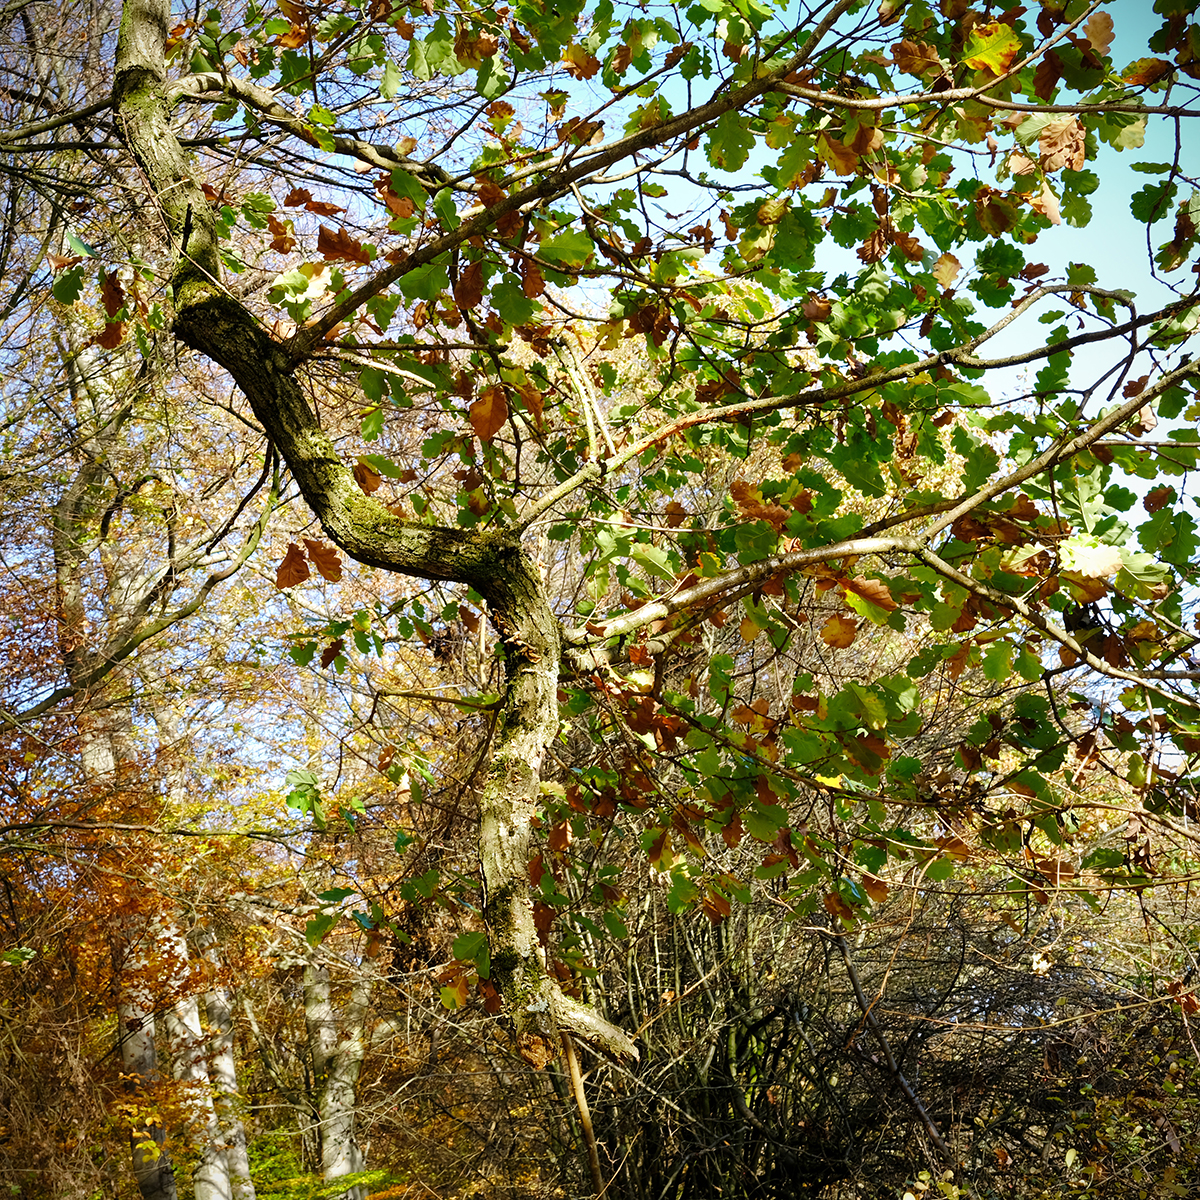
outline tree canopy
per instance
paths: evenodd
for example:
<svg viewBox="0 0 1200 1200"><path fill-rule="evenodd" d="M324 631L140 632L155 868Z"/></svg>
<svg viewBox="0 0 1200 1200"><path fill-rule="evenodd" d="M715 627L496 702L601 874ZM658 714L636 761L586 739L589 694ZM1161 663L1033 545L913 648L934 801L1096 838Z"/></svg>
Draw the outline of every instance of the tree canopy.
<svg viewBox="0 0 1200 1200"><path fill-rule="evenodd" d="M625 1072L648 1046L635 1003L604 1002L603 946L634 946L631 872L679 919L719 928L741 909L809 930L846 973L864 1032L955 1188L971 1193L963 1156L898 1054L926 984L914 981L903 1019L876 1019L850 944L891 927L898 895L958 912L965 888L985 897L1019 944L1061 903L1081 912L1179 902L1196 871L1200 724L1195 497L1200 176L1191 121L1200 116L1200 24L1191 1L994 3L526 0L511 5L285 0L173 11L167 0L131 0L116 11L17 4L6 9L3 162L7 346L5 556L10 607L3 731L15 772L6 831L12 855L56 853L132 871L116 835L267 838L320 864L300 912L307 947L357 931L365 974L415 910L440 904L452 961L438 979L443 1004L501 1016L533 1066L584 1046ZM147 926L124 925L124 1013L148 1012L142 964L181 940L179 890ZM363 1050L338 1034L315 959L304 968L310 1034L352 1105ZM200 803L172 745L243 763ZM1192 938L1150 990L1186 1024ZM784 1047L795 1032L778 1010L728 1043L735 1076L742 1042ZM1049 1019L1023 997L964 1006L965 1021ZM274 789L293 824L233 804ZM228 750L234 720L272 751ZM847 1124L869 1095L826 1097ZM157 1152L143 1149L138 1179L147 1198ZM1063 982L1059 993L1088 1012L1092 992ZM348 1121L331 1097L314 1122ZM809 1087L780 1068L778 1088Z"/></svg>

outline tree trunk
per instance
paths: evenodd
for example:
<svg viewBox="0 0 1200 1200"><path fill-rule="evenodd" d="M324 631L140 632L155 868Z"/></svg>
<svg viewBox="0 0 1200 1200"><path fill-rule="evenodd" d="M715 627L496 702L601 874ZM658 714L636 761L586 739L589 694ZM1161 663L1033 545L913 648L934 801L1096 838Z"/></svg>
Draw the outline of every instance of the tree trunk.
<svg viewBox="0 0 1200 1200"><path fill-rule="evenodd" d="M374 960L368 954L353 985L342 1020L338 1021L333 1002L328 968L310 963L304 971L305 1015L318 1094L318 1132L322 1178L328 1182L363 1171L366 1165L356 1126L357 1084L365 1051L365 1024L374 981ZM357 1185L344 1192L345 1200L366 1200L366 1189Z"/></svg>
<svg viewBox="0 0 1200 1200"><path fill-rule="evenodd" d="M232 1200L232 1191L221 1127L218 1122L208 1064L208 1041L201 1027L198 1000L189 991L187 947L181 932L174 925L161 927L159 952L163 959L173 964L173 991L184 993L165 1012L163 1022L166 1030L174 1077L188 1088L182 1100L187 1136L197 1155L192 1181L194 1200Z"/></svg>
<svg viewBox="0 0 1200 1200"><path fill-rule="evenodd" d="M251 1178L234 1050L233 998L230 989L219 983L215 983L204 996L211 1043L210 1073L221 1141L224 1148L232 1200L255 1200L255 1189ZM203 954L218 975L222 967L219 950L215 937L208 930L202 930L197 939Z"/></svg>
<svg viewBox="0 0 1200 1200"><path fill-rule="evenodd" d="M137 1109L131 1124L130 1136L133 1172L143 1200L177 1200L177 1190L171 1156L164 1146L165 1131L152 1104L143 1108L141 1097L152 1089L159 1076L155 1037L154 1003L139 975L149 966L150 948L146 936L141 936L118 967L121 988L117 1008L119 1049L127 1091Z"/></svg>
<svg viewBox="0 0 1200 1200"><path fill-rule="evenodd" d="M538 806L541 763L558 726L556 691L561 651L559 631L539 574L512 531L473 531L409 524L361 491L308 402L287 347L274 339L222 285L213 211L172 128L163 50L170 18L169 0L129 0L123 8L113 95L118 118L174 240L188 239L172 273L176 337L224 367L237 382L331 540L361 563L421 578L467 584L485 597L506 649L507 683L482 793L479 849L493 974L523 1051L536 1062L557 1051L560 1027L621 1057L637 1057L632 1041L621 1031L562 993L546 973L539 952L527 877L532 817Z"/></svg>

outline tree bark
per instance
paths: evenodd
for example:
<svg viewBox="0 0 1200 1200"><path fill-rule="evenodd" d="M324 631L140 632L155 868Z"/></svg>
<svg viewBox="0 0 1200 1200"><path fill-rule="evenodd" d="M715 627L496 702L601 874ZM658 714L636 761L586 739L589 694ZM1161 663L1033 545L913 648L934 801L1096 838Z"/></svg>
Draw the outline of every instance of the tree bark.
<svg viewBox="0 0 1200 1200"><path fill-rule="evenodd" d="M533 816L540 803L540 770L546 750L558 728L557 683L561 652L560 632L539 574L514 534L504 530L483 532L407 524L360 490L297 383L291 356L221 284L213 213L170 123L163 50L169 21L169 0L129 0L124 7L118 42L114 103L127 141L145 175L179 253L172 276L175 336L226 369L242 390L330 539L359 562L415 577L468 584L484 597L506 647L506 688L482 790L479 850L493 975L522 1048L532 1059L557 1050L560 1027L620 1057L637 1057L633 1042L620 1030L562 993L543 970L526 877Z"/></svg>
<svg viewBox="0 0 1200 1200"><path fill-rule="evenodd" d="M233 998L230 989L219 983L215 983L205 994L205 1005L211 1045L210 1072L220 1136L226 1160L232 1200L255 1200L255 1189L251 1178L234 1050ZM215 937L207 930L201 930L196 939L202 954L218 975L222 967L219 950Z"/></svg>
<svg viewBox="0 0 1200 1200"><path fill-rule="evenodd" d="M344 1016L339 1022L334 1006L328 968L311 962L304 971L305 1016L318 1093L319 1138L322 1179L328 1182L363 1171L366 1165L356 1126L357 1084L365 1051L365 1026L374 980L374 961L367 955L353 984ZM344 1193L345 1200L366 1200L366 1188L354 1185Z"/></svg>

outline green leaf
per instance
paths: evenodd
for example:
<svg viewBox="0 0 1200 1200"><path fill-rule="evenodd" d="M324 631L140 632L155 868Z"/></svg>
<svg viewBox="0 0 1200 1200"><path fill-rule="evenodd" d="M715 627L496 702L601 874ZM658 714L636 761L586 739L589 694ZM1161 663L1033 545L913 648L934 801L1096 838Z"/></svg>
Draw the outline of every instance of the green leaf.
<svg viewBox="0 0 1200 1200"><path fill-rule="evenodd" d="M385 64L379 88L381 96L385 99L390 100L396 95L400 88L402 79L399 69L390 57Z"/></svg>
<svg viewBox="0 0 1200 1200"><path fill-rule="evenodd" d="M305 938L310 947L315 949L324 939L336 924L339 918L339 914L321 913L314 916L307 921L305 929Z"/></svg>
<svg viewBox="0 0 1200 1200"><path fill-rule="evenodd" d="M79 299L82 289L82 265L76 266L59 274L52 285L51 290L53 297L64 305L72 305Z"/></svg>
<svg viewBox="0 0 1200 1200"><path fill-rule="evenodd" d="M432 301L449 288L449 280L445 265L438 260L415 268L403 276L398 283L399 290L408 300L417 300ZM438 193L438 197L449 195L448 191ZM436 207L438 198L434 198Z"/></svg>

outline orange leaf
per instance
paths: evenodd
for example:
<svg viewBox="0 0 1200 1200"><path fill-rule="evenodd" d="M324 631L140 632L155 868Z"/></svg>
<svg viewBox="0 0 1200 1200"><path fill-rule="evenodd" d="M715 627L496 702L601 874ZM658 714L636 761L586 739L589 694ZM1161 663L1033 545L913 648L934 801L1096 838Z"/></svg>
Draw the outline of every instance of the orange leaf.
<svg viewBox="0 0 1200 1200"><path fill-rule="evenodd" d="M461 311L470 311L480 304L483 294L482 261L474 261L460 272L454 288L455 301Z"/></svg>
<svg viewBox="0 0 1200 1200"><path fill-rule="evenodd" d="M341 228L335 232L321 224L316 248L326 260L342 260L365 264L371 261L370 257L363 249L362 245Z"/></svg>
<svg viewBox="0 0 1200 1200"><path fill-rule="evenodd" d="M503 426L508 416L508 408L505 390L501 385L491 385L482 392L478 398L469 408L468 416L475 433L482 441L491 441Z"/></svg>
<svg viewBox="0 0 1200 1200"><path fill-rule="evenodd" d="M524 295L530 299L535 299L544 293L545 289L544 278L537 262L529 257L521 260L520 271Z"/></svg>
<svg viewBox="0 0 1200 1200"><path fill-rule="evenodd" d="M283 589L288 588L306 581L310 575L309 565L303 551L294 543L289 543L288 549L284 559L277 570L276 581L277 588Z"/></svg>
<svg viewBox="0 0 1200 1200"><path fill-rule="evenodd" d="M840 585L844 593L852 593L873 605L887 612L895 611L898 607L889 590L882 581L860 577L844 580Z"/></svg>
<svg viewBox="0 0 1200 1200"><path fill-rule="evenodd" d="M862 888L874 903L881 904L887 899L889 892L887 883L872 874L864 874L862 878Z"/></svg>
<svg viewBox="0 0 1200 1200"><path fill-rule="evenodd" d="M337 550L322 542L304 539L304 545L308 552L309 559L325 579L330 582L338 582L342 576L342 565Z"/></svg>
<svg viewBox="0 0 1200 1200"><path fill-rule="evenodd" d="M841 614L835 614L828 619L822 629L821 635L824 642L832 648L846 648L853 644L858 630L857 622Z"/></svg>
<svg viewBox="0 0 1200 1200"><path fill-rule="evenodd" d="M47 253L46 258L52 269L55 272L71 267L83 261L82 256L72 256L64 257L49 253Z"/></svg>
<svg viewBox="0 0 1200 1200"><path fill-rule="evenodd" d="M1135 86L1150 86L1171 72L1172 64L1166 60L1155 58L1142 58L1132 63L1123 76L1124 81Z"/></svg>
<svg viewBox="0 0 1200 1200"><path fill-rule="evenodd" d="M381 485L382 479L379 473L371 466L360 461L354 465L353 472L356 483L365 494L369 495L376 491Z"/></svg>

